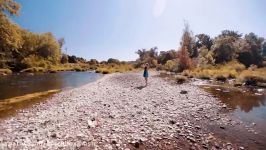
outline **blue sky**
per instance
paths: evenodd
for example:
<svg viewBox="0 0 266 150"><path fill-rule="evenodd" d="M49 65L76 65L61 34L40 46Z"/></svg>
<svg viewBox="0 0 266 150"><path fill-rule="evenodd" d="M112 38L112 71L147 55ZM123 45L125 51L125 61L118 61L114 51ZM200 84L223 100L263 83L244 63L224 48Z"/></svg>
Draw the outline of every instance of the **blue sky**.
<svg viewBox="0 0 266 150"><path fill-rule="evenodd" d="M68 49L67 53L83 57L87 59L95 58L99 60L105 60L111 57L123 60L134 60L138 57L134 52L142 48L150 48L156 46L161 50L178 49L180 40L184 26L184 20L188 21L194 34L205 33L213 37L218 35L223 29L236 30L242 33L254 32L258 35L266 38L266 0L15 0L22 5L21 16L13 20L24 28L34 32L52 32L57 38L64 37L66 41L65 48Z"/></svg>

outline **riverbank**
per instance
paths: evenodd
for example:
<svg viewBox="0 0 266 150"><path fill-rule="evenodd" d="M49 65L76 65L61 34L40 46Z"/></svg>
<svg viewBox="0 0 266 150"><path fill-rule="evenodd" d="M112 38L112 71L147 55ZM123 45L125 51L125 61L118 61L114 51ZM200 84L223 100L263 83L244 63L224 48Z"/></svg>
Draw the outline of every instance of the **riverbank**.
<svg viewBox="0 0 266 150"><path fill-rule="evenodd" d="M265 145L265 139L251 127L246 127L246 125L232 116L224 106L211 95L193 84L187 83L179 85L173 84L155 76L155 71L150 78L149 85L145 88L141 74L137 73L121 73L107 75L95 82L70 90L53 95L48 101L37 104L31 108L19 111L16 116L0 121L0 149L6 149L8 145L13 150L17 148L24 149L95 149L159 149L210 149L214 148L219 149L223 148L228 149L262 149Z"/></svg>

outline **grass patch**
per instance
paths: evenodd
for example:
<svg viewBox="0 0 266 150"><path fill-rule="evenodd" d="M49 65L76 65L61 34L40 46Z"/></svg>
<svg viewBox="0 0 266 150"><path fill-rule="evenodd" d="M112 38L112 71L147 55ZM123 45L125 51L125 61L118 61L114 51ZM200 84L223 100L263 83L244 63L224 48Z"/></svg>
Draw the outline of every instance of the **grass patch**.
<svg viewBox="0 0 266 150"><path fill-rule="evenodd" d="M239 81L246 84L247 85L257 85L262 83L266 83L266 69L265 67L263 68L258 68L245 70L242 72L241 73L237 79Z"/></svg>
<svg viewBox="0 0 266 150"><path fill-rule="evenodd" d="M213 78L220 81L224 81L228 78L236 78L240 72L241 72L246 69L244 65L237 62L238 61L233 61L226 64L222 64L214 66L210 65L205 66L201 66L190 70L187 70L183 71L182 75L189 77L194 77L202 79L209 79Z"/></svg>
<svg viewBox="0 0 266 150"><path fill-rule="evenodd" d="M133 65L129 64L100 64L102 65L98 65L96 71L94 72L99 73L106 74L118 72L122 73L125 72L129 71L133 71L134 68Z"/></svg>

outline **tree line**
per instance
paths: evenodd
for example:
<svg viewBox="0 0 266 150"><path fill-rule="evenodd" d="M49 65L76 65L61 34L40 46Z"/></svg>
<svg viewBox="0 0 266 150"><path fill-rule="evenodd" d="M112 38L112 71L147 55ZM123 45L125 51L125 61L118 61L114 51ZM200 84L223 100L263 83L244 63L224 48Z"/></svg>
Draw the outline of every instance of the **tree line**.
<svg viewBox="0 0 266 150"><path fill-rule="evenodd" d="M184 70L199 66L223 64L235 60L243 64L247 67L254 65L261 67L265 65L266 57L266 42L264 38L258 36L254 33L249 33L244 35L244 36L236 31L227 30L223 30L219 35L213 38L208 35L203 33L201 34L193 35L193 33L190 29L189 25L185 22L185 27L183 33L180 44L180 48L177 50L162 51L158 54L158 48L154 47L149 49L142 49L135 52L140 56L137 60L137 65L139 66L143 63L149 63L152 67L163 68L167 70L177 72L181 72Z"/></svg>
<svg viewBox="0 0 266 150"><path fill-rule="evenodd" d="M20 5L12 0L0 0L0 68L8 68L14 71L19 71L26 68L37 67L41 67L46 68L63 63L76 63L81 62L83 63L87 61L81 57L71 56L62 53L62 48L65 42L64 38L56 39L54 35L50 32L44 33L34 33L26 30L22 28L18 25L13 22L10 18L12 16L19 16L20 9Z"/></svg>

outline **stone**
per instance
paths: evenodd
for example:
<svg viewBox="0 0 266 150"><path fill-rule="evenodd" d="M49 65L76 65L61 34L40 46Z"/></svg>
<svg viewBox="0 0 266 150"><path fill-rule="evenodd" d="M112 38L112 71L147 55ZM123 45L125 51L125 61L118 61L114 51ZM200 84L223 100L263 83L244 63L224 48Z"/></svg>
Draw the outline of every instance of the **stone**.
<svg viewBox="0 0 266 150"><path fill-rule="evenodd" d="M181 90L180 94L187 94L188 92L189 91Z"/></svg>

